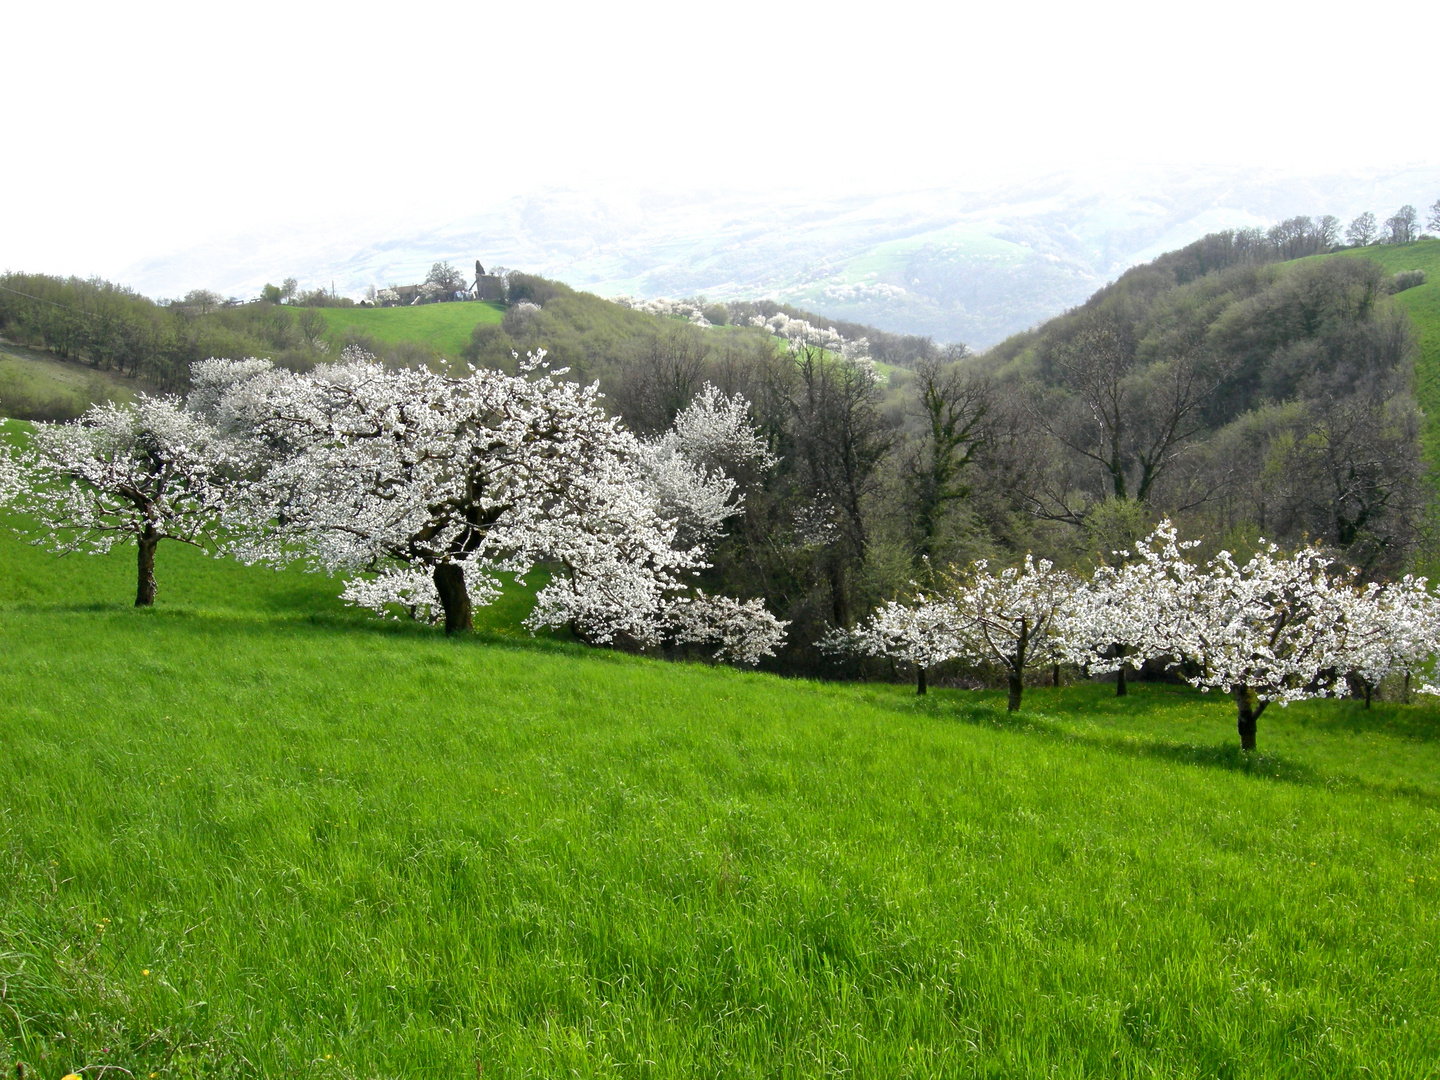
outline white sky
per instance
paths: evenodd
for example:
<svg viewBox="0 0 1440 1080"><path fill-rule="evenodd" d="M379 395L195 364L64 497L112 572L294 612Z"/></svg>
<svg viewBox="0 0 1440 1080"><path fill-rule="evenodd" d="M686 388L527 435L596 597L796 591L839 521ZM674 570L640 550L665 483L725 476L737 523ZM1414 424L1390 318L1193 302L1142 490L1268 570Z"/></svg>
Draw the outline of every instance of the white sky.
<svg viewBox="0 0 1440 1080"><path fill-rule="evenodd" d="M667 190L792 188L890 190L1075 164L1230 163L1301 172L1440 162L1430 109L1433 44L1440 32L1434 4L1397 0L1372 13L1316 3L950 3L648 3L244 4L240 3L15 4L6 8L0 88L6 107L0 170L0 268L107 274L140 259L270 223L431 220L476 212L535 185L630 185Z"/></svg>

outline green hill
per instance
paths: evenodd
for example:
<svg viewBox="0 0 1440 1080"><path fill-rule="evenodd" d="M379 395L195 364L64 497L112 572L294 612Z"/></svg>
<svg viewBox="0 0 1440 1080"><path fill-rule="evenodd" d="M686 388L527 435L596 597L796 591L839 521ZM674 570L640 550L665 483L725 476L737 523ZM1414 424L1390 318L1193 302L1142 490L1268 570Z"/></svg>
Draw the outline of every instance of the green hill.
<svg viewBox="0 0 1440 1080"><path fill-rule="evenodd" d="M814 683L629 657L506 634L518 612L498 612L488 632L463 641L343 609L328 579L213 561L182 547L161 548L159 608L130 609L134 551L58 560L15 539L0 534L0 820L0 1066L44 1077L114 1068L136 1076L871 1076L1436 1076L1440 1037L1440 711L1433 706L1321 704L1266 713L1259 758L1240 760L1227 701L1149 685L1118 701L1103 686L1033 691L1029 713L1013 721L996 693Z"/></svg>
<svg viewBox="0 0 1440 1080"><path fill-rule="evenodd" d="M334 338L341 340L348 336L367 336L382 344L395 345L410 343L420 344L450 358L458 358L469 341L475 327L481 325L499 325L506 309L502 303L466 302L421 305L389 308L313 308L325 317Z"/></svg>
<svg viewBox="0 0 1440 1080"><path fill-rule="evenodd" d="M1427 418L1426 443L1427 456L1431 462L1440 463L1440 239L1428 239L1405 245L1381 245L1345 251L1320 258L1362 257L1379 263L1392 273L1417 269L1425 271L1426 283L1396 294L1396 301L1409 315L1415 327L1419 350L1416 360L1416 397Z"/></svg>

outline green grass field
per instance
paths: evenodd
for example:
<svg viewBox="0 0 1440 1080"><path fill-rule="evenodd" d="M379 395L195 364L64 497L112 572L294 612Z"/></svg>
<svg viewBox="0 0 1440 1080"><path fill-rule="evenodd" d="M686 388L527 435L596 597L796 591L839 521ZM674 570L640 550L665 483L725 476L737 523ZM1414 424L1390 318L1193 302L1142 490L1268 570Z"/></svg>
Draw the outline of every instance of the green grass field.
<svg viewBox="0 0 1440 1080"><path fill-rule="evenodd" d="M1440 1077L1440 711L1434 706L1324 704L1266 712L1256 760L1240 759L1226 701L1148 685L1119 702L1105 686L1030 691L1022 718L1007 718L1000 694L806 682L628 657L512 634L519 608L493 614L487 631L465 641L345 610L327 578L242 567L162 544L157 608L133 610L133 550L57 560L4 533L0 558L0 1067L24 1060L28 1076L152 1076L474 1077L571 1076Z"/></svg>
<svg viewBox="0 0 1440 1080"><path fill-rule="evenodd" d="M1432 463L1440 463L1440 240L1432 239L1405 245L1380 245L1343 252L1334 257L1364 257L1379 263L1392 273L1415 269L1424 270L1427 283L1397 294L1396 301L1410 316L1415 326L1418 349L1416 361L1416 390L1418 401L1427 418L1425 437L1427 456Z"/></svg>
<svg viewBox="0 0 1440 1080"><path fill-rule="evenodd" d="M475 325L500 324L505 308L504 304L473 301L388 308L316 308L324 315L335 338L339 339L352 332L369 336L385 344L419 343L447 357L457 358L468 343Z"/></svg>
<svg viewBox="0 0 1440 1080"><path fill-rule="evenodd" d="M149 388L137 381L111 372L102 372L83 363L65 360L48 353L0 341L0 415L30 419L68 419L79 415L93 403L111 400L124 402L133 400L136 393Z"/></svg>

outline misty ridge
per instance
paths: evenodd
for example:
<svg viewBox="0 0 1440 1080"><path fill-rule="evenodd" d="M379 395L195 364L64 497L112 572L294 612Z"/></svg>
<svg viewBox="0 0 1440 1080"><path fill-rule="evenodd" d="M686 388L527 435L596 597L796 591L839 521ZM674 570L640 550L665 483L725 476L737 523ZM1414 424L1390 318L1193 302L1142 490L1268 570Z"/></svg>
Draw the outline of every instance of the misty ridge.
<svg viewBox="0 0 1440 1080"><path fill-rule="evenodd" d="M862 673L866 662L827 655L822 642L937 568L985 559L1007 564L1031 551L1067 568L1101 564L1167 517L1212 550L1251 551L1263 538L1293 547L1317 541L1368 580L1393 579L1432 558L1432 499L1425 433L1436 404L1422 396L1436 359L1425 348L1438 240L1418 240L1421 218L1411 207L1380 222L1374 215L1293 217L1270 227L1218 231L1129 270L1069 311L982 352L769 300L609 300L539 274L511 270L491 277L504 291L495 302L431 303L397 310L363 306L326 290L266 284L260 301L233 303L202 289L161 305L110 283L10 274L0 284L0 335L164 391L186 391L192 365L209 357L264 356L302 373L356 348L395 369L516 371L516 357L541 352L572 381L598 383L608 410L642 438L661 438L709 386L742 398L774 462L735 474L746 510L728 526L699 579L707 592L764 600L791 631L769 667L801 674ZM377 337L380 316L429 321L469 313L473 330L448 354L413 337ZM435 296L454 296L465 277L442 259L428 270Z"/></svg>
<svg viewBox="0 0 1440 1080"><path fill-rule="evenodd" d="M479 252L490 262L525 269L601 295L769 300L892 331L985 348L1076 305L1126 269L1220 229L1264 227L1299 214L1353 216L1429 199L1434 169L1393 169L1343 175L1282 174L1255 168L1153 168L1112 173L1062 171L997 186L829 196L780 192L663 192L542 189L486 212L420 225L392 226L342 224L251 234L137 262L117 276L148 295L178 295L195 287L250 297L283 266L307 288L330 287L359 300L367 287L420 280L434 260L466 265Z"/></svg>

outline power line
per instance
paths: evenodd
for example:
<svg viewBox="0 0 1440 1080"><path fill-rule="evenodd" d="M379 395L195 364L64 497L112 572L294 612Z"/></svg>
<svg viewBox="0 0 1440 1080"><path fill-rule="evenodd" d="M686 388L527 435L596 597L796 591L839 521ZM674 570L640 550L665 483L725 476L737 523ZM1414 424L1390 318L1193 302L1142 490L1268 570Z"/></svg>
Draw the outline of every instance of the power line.
<svg viewBox="0 0 1440 1080"><path fill-rule="evenodd" d="M73 311L90 317L99 319L103 316L74 306L53 301L4 286L0 284L0 290L24 297L42 303L48 304L64 310Z"/></svg>

